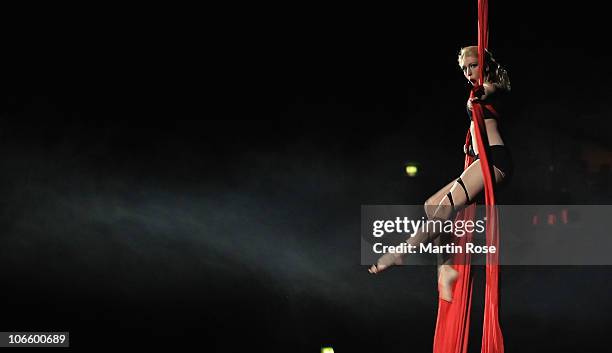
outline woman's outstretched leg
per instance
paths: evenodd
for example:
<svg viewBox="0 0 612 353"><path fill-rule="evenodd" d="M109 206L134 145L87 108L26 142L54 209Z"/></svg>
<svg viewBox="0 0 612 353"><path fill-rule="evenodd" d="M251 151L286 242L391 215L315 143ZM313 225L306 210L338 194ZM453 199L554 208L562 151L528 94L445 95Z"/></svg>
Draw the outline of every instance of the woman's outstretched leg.
<svg viewBox="0 0 612 353"><path fill-rule="evenodd" d="M428 219L432 219L435 209L445 195L449 192L455 181L453 180L429 198L424 205L425 212ZM371 266L369 269L369 273L377 273L390 266L403 264L402 255L395 253L387 253L378 260L376 265ZM424 242L428 240L426 235L418 232L412 238L408 238L407 241L416 242L414 243Z"/></svg>
<svg viewBox="0 0 612 353"><path fill-rule="evenodd" d="M425 209L428 219L433 220L447 220L454 216L455 212L461 209L470 203L481 193L484 187L484 183L479 159L473 163L462 173L460 177L454 180L441 189L426 201L425 205ZM454 269L450 263L450 259L438 259L442 262L438 268L438 277L441 291L440 295L442 299L450 301L452 298L452 285L458 274ZM402 254L387 253L378 260L377 264L370 267L369 273L377 273L385 269L390 266L403 264ZM440 236L441 232L428 229L424 231L420 228L413 237L406 239L407 244L416 245L432 241L440 243ZM499 169L494 167L495 179L496 183L502 182L504 175Z"/></svg>

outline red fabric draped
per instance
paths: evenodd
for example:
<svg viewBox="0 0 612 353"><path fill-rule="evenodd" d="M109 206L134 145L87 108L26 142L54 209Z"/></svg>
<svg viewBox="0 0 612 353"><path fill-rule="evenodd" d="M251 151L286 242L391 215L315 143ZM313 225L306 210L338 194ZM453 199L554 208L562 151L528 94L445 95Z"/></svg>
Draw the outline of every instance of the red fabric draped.
<svg viewBox="0 0 612 353"><path fill-rule="evenodd" d="M489 163L489 148L484 121L483 107L479 104L474 104L472 113L474 124L476 141L479 147L479 156L484 182L484 187L486 210L486 245L495 246L498 251L492 254L487 254L486 261L486 277L483 331L481 353L504 353L503 338L499 321L499 269L498 264L499 244L498 214L495 205L495 198L493 186L494 181L491 167ZM473 283L470 274L471 259L470 254L454 254L454 268L460 273L453 287L453 299L450 303L439 298L439 305L433 349L434 353L467 353ZM473 88L470 97L474 97L476 92L484 84L484 76L485 50L488 46L488 0L478 0L478 61L482 72L477 86ZM475 206L474 204L457 213L457 219L475 219ZM472 234L467 234L463 237L458 237L459 245L472 241ZM474 157L466 155L464 169L474 162ZM466 137L466 146L470 143L471 136L469 130Z"/></svg>

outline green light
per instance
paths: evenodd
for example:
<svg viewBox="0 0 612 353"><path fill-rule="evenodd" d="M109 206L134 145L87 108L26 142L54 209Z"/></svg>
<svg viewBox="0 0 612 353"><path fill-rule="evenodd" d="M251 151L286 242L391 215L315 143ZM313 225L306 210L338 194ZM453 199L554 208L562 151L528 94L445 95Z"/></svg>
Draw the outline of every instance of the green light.
<svg viewBox="0 0 612 353"><path fill-rule="evenodd" d="M329 347L324 347L322 348L321 349L321 353L334 353L334 352L333 348Z"/></svg>
<svg viewBox="0 0 612 353"><path fill-rule="evenodd" d="M417 175L418 173L418 166L415 164L407 164L405 167L405 171L408 176L413 177Z"/></svg>

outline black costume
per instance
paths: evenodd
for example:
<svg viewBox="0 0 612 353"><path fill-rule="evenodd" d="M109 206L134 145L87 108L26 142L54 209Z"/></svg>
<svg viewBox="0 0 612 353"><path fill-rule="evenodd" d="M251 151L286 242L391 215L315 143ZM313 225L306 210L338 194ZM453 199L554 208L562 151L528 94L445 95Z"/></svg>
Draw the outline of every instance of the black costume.
<svg viewBox="0 0 612 353"><path fill-rule="evenodd" d="M509 149L504 145L491 145L489 151L490 164L492 165L504 173L504 179L502 184L506 184L509 180L513 172L513 164L511 155ZM498 120L500 117L500 110L502 107L502 100L505 93L497 93L488 100L491 103L483 105L484 119L494 119ZM475 200L471 200L467 190L462 179L458 178L456 181L463 189L467 199L466 204L470 204ZM478 155L474 153L472 144L466 147L467 154L479 159ZM447 196L453 208L454 208L454 203L451 192L447 192ZM472 121L472 111L466 107L470 122Z"/></svg>

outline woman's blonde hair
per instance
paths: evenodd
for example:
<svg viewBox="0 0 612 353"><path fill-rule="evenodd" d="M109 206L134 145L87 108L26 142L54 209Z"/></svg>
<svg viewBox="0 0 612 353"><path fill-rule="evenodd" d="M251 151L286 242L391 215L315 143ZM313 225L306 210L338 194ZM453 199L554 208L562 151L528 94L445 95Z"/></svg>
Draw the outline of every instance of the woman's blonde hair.
<svg viewBox="0 0 612 353"><path fill-rule="evenodd" d="M511 86L507 71L498 63L496 61L488 50L485 50L485 60L486 64L484 65L485 79L487 82L494 83L507 91L511 91ZM461 68L465 57L471 56L478 57L478 46L468 46L460 49L458 56L458 63Z"/></svg>

